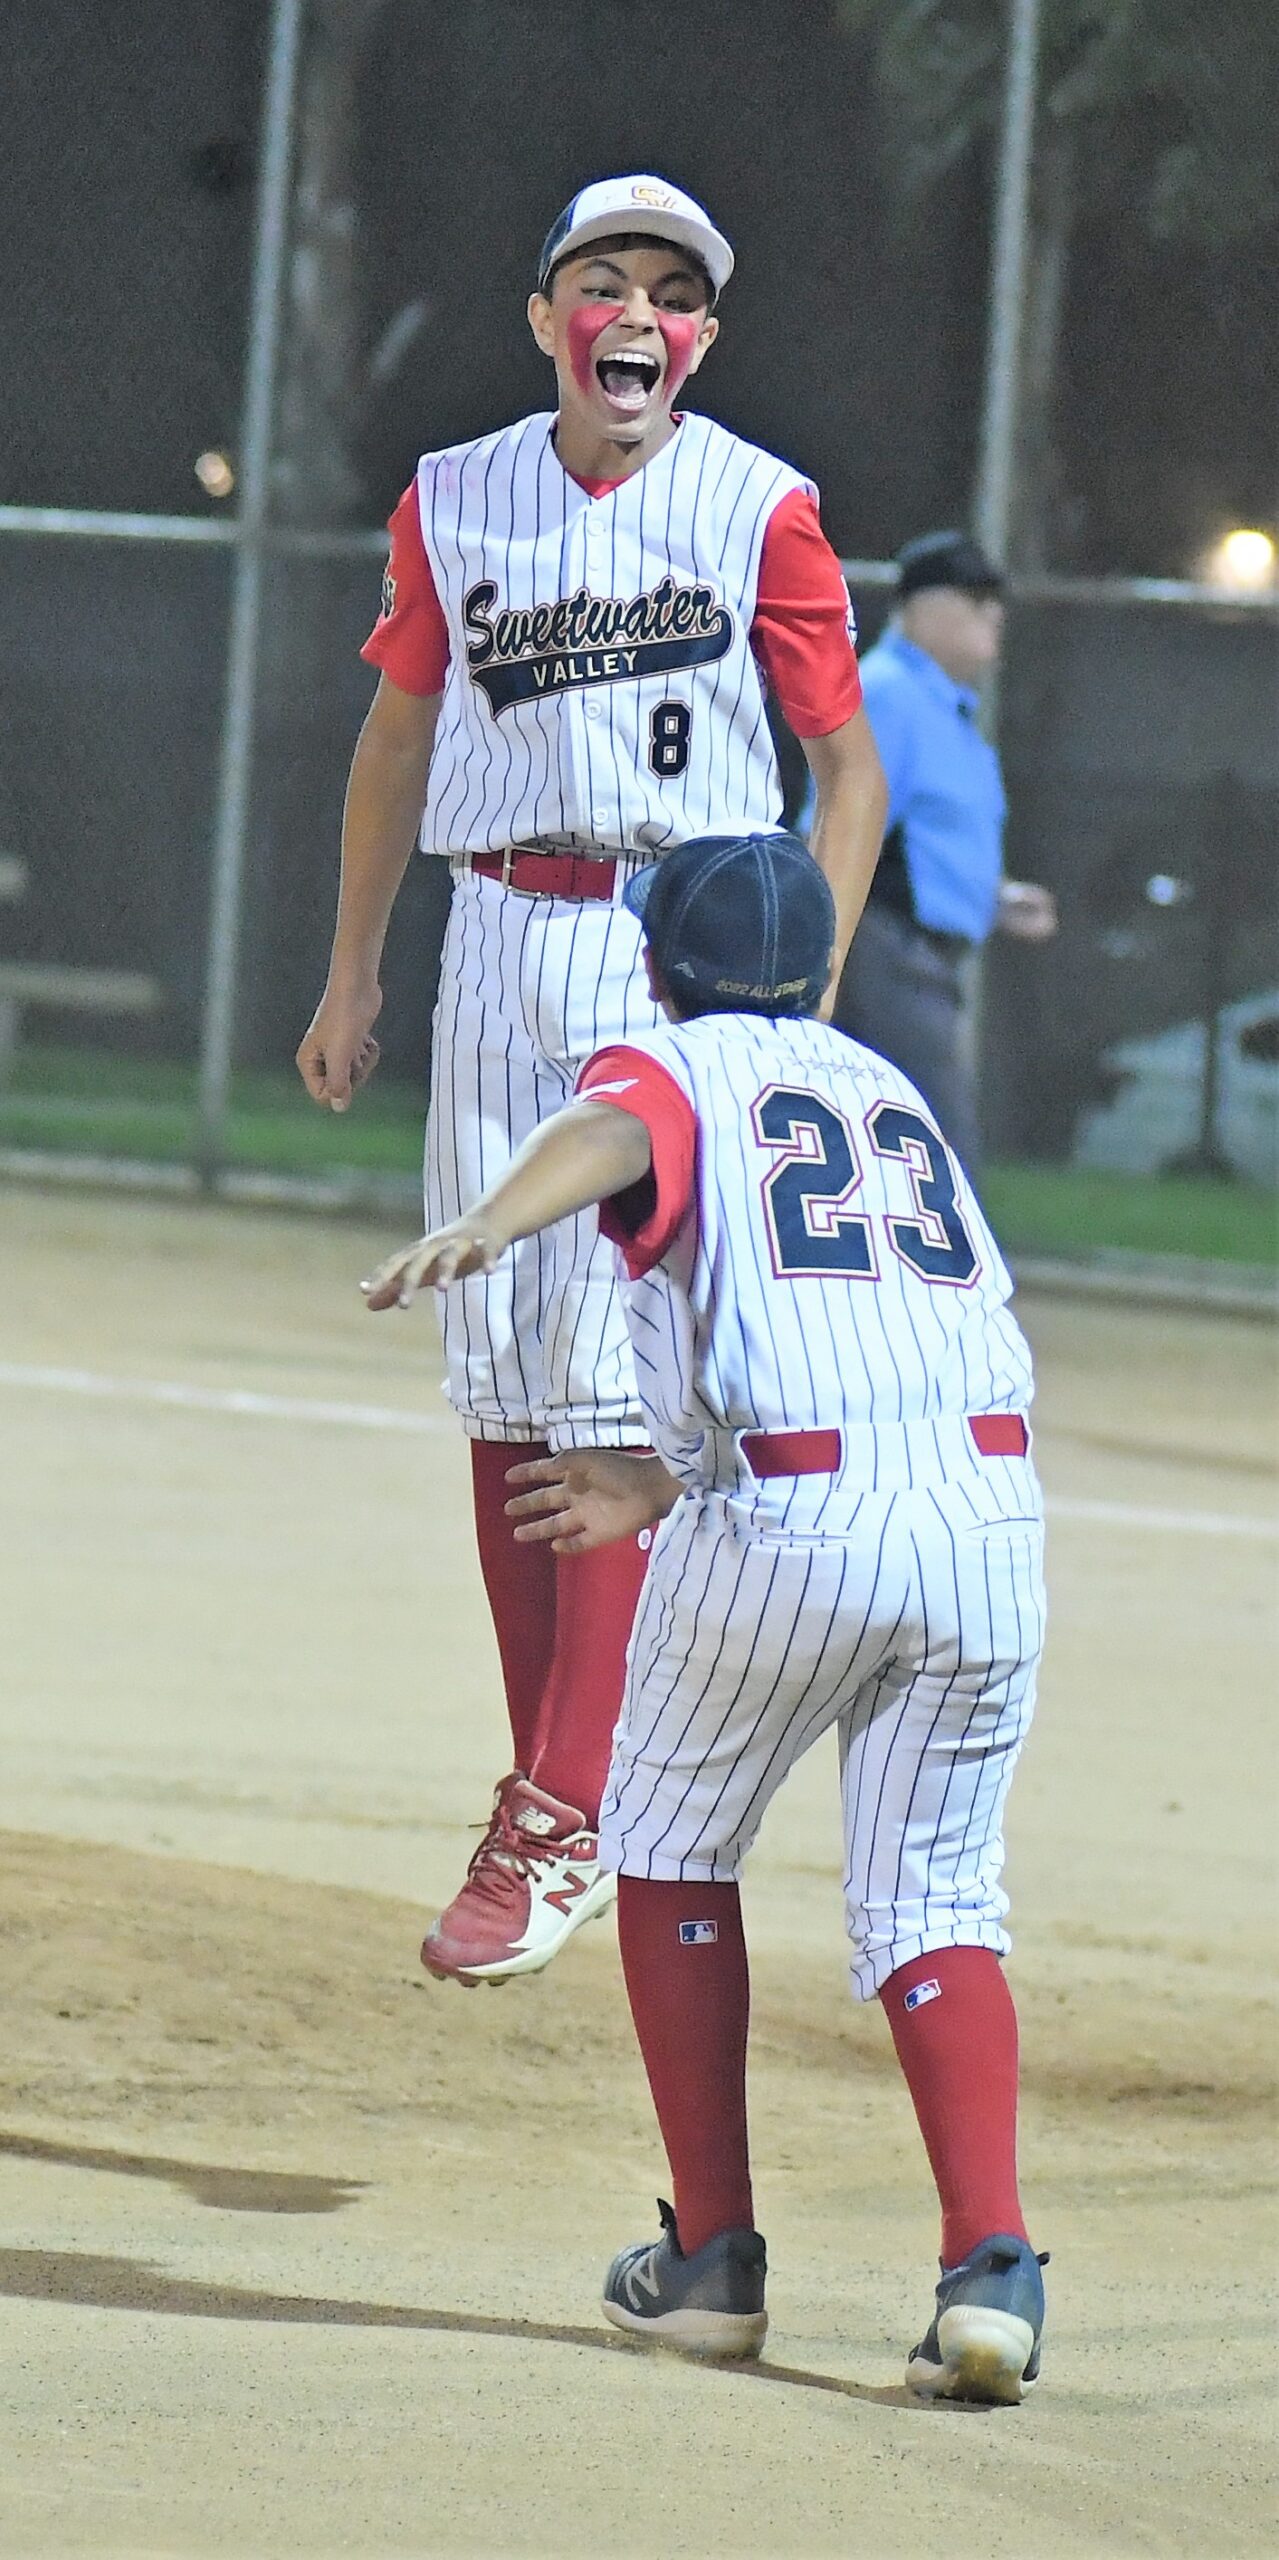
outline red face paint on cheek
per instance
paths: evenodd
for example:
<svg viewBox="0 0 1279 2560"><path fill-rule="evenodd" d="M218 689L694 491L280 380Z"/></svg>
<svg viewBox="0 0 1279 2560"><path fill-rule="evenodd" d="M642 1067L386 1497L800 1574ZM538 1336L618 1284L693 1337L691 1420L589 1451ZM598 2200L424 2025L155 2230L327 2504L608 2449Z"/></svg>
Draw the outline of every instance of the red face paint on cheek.
<svg viewBox="0 0 1279 2560"><path fill-rule="evenodd" d="M667 373L665 390L668 400L673 399L692 364L702 323L698 315L660 312L655 316L667 351Z"/></svg>
<svg viewBox="0 0 1279 2560"><path fill-rule="evenodd" d="M594 385L593 353L596 342L605 329L623 315L624 307L621 303L594 302L577 306L568 317L566 334L571 368L579 388L586 394Z"/></svg>

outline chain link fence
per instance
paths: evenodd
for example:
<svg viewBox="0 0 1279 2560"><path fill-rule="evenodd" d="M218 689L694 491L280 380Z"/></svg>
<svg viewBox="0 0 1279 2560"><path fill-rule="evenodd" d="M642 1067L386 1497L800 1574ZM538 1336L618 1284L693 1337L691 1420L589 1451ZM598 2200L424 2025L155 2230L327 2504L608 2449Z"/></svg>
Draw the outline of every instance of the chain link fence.
<svg viewBox="0 0 1279 2560"><path fill-rule="evenodd" d="M9 1170L150 1167L155 1178L221 1184L293 1177L340 1193L415 1179L433 990L447 881L426 862L411 868L388 943L382 1071L354 1114L336 1124L306 1103L290 1062L323 980L336 883L338 823L346 765L372 682L357 653L376 611L384 538L376 525L299 522L297 338L318 271L297 250L316 214L298 195L316 149L296 132L297 48L336 12L278 0L272 48L261 50L262 12L228 6L194 106L189 85L129 116L129 147L154 156L157 205L180 178L184 220L129 242L129 292L106 381L84 378L66 310L57 310L0 504L0 642L8 714L0 780L0 1159ZM1001 699L1001 737L1011 808L1009 868L1055 889L1063 923L1052 947L991 953L983 1007L988 1138L997 1161L1126 1177L1168 1172L1245 1189L1275 1179L1279 1086L1279 932L1272 883L1279 795L1273 608L1169 583L1042 579L1014 588ZM848 575L867 639L883 620L888 570L852 561ZM77 168L83 258L108 200L102 171ZM33 167L9 169L9 192L40 194ZM54 7L53 17L74 60L75 12ZM47 237L33 217L25 244L32 273Z"/></svg>

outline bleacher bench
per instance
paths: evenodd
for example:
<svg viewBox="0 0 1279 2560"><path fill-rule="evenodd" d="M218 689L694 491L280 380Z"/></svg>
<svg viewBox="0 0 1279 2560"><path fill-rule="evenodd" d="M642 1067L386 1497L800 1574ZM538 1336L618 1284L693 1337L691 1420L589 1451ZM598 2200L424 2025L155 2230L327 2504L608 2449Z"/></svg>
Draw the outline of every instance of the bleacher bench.
<svg viewBox="0 0 1279 2560"><path fill-rule="evenodd" d="M33 1007L112 1015L144 1015L158 1011L164 999L162 985L147 975L135 972L35 962L0 960L0 1084L6 1079L21 1038L25 1013Z"/></svg>

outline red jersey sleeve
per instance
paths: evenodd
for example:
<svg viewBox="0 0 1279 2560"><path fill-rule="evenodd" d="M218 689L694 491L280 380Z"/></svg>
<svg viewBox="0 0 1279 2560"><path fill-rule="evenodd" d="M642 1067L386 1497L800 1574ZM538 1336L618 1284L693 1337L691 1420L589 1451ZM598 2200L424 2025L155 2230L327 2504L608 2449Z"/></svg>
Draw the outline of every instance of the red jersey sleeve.
<svg viewBox="0 0 1279 2560"><path fill-rule="evenodd" d="M424 698L441 692L450 655L449 634L422 537L416 481L406 490L389 521L390 555L383 582L381 614L360 654L365 661L380 668L400 690Z"/></svg>
<svg viewBox="0 0 1279 2560"><path fill-rule="evenodd" d="M638 1279L664 1257L689 1212L695 1194L696 1118L691 1102L667 1070L647 1054L619 1044L596 1053L581 1072L577 1087L579 1097L608 1102L639 1117L648 1132L652 1149L652 1170L642 1181L599 1205L600 1232L621 1248L629 1277Z"/></svg>
<svg viewBox="0 0 1279 2560"><path fill-rule="evenodd" d="M828 734L853 717L863 699L855 649L855 629L847 588L836 556L822 530L814 497L806 490L793 490L778 504L764 532L751 644L789 726L800 739Z"/></svg>

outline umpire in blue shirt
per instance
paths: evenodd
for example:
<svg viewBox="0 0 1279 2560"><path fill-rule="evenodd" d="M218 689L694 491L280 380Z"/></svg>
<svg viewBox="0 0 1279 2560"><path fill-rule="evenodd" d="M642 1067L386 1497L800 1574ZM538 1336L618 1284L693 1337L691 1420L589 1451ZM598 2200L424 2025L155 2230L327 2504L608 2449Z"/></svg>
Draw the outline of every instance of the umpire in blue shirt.
<svg viewBox="0 0 1279 2560"><path fill-rule="evenodd" d="M1002 578L978 545L961 532L940 532L909 542L899 554L896 606L887 631L861 662L865 705L888 783L887 833L868 904L852 943L835 1010L837 1025L894 1062L919 1087L948 1139L971 1171L980 1159L980 1130L967 1008L966 960L997 927L1030 942L1046 939L1056 928L1055 902L1045 888L1004 878L1001 858L1006 803L997 753L978 727L979 687L998 661L1003 625Z"/></svg>

